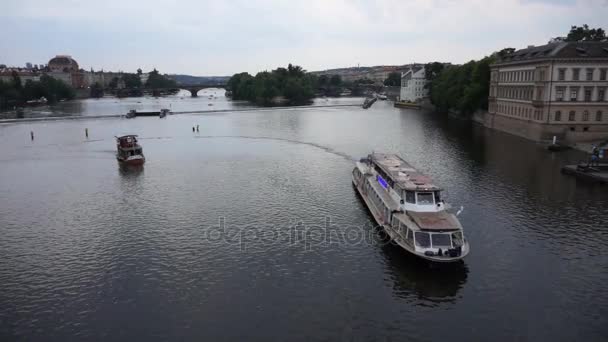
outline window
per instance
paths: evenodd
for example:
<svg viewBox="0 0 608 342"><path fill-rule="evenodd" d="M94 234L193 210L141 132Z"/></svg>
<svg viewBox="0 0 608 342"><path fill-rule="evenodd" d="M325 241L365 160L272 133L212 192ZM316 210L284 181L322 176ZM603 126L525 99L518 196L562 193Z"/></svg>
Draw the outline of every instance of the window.
<svg viewBox="0 0 608 342"><path fill-rule="evenodd" d="M591 102L592 100L592 89L590 88L585 88L584 92L585 102Z"/></svg>
<svg viewBox="0 0 608 342"><path fill-rule="evenodd" d="M406 191L405 198L406 196L406 202L409 203L415 203L415 193L412 191Z"/></svg>
<svg viewBox="0 0 608 342"><path fill-rule="evenodd" d="M571 111L569 112L569 116L568 120L571 121L575 121L575 115L576 115L575 111Z"/></svg>
<svg viewBox="0 0 608 342"><path fill-rule="evenodd" d="M454 247L459 247L463 245L463 240L462 233L460 232L455 232L453 233L452 234L452 242Z"/></svg>
<svg viewBox="0 0 608 342"><path fill-rule="evenodd" d="M558 80L563 81L565 80L565 75L566 69L559 69L558 74Z"/></svg>
<svg viewBox="0 0 608 342"><path fill-rule="evenodd" d="M417 192L417 204L422 205L434 205L433 194L432 192Z"/></svg>
<svg viewBox="0 0 608 342"><path fill-rule="evenodd" d="M432 243L432 247L451 247L451 243L450 234L432 234L431 237Z"/></svg>
<svg viewBox="0 0 608 342"><path fill-rule="evenodd" d="M592 68L587 68L586 71L586 80L588 81L592 81L593 79L593 75L594 69Z"/></svg>
<svg viewBox="0 0 608 342"><path fill-rule="evenodd" d="M556 91L556 101L560 102L563 101L564 93L564 89L562 88L557 88Z"/></svg>
<svg viewBox="0 0 608 342"><path fill-rule="evenodd" d="M429 233L421 232L415 232L415 241L416 245L420 247L427 248L431 246L430 238Z"/></svg>
<svg viewBox="0 0 608 342"><path fill-rule="evenodd" d="M605 89L598 89L598 94L597 101L600 102L604 101L605 95Z"/></svg>
<svg viewBox="0 0 608 342"><path fill-rule="evenodd" d="M600 69L600 80L604 81L606 80L607 70L608 69Z"/></svg>
<svg viewBox="0 0 608 342"><path fill-rule="evenodd" d="M576 89L571 89L570 94L570 101L575 102L577 101L578 94L578 90Z"/></svg>
<svg viewBox="0 0 608 342"><path fill-rule="evenodd" d="M557 111L555 112L554 121L561 121L561 111Z"/></svg>
<svg viewBox="0 0 608 342"><path fill-rule="evenodd" d="M573 68L572 71L573 72L572 79L578 81L580 78L580 69L578 68Z"/></svg>
<svg viewBox="0 0 608 342"><path fill-rule="evenodd" d="M596 114L596 121L602 121L602 111L597 111Z"/></svg>
<svg viewBox="0 0 608 342"><path fill-rule="evenodd" d="M584 121L588 121L589 119L589 113L586 109L583 113L583 115L582 120Z"/></svg>

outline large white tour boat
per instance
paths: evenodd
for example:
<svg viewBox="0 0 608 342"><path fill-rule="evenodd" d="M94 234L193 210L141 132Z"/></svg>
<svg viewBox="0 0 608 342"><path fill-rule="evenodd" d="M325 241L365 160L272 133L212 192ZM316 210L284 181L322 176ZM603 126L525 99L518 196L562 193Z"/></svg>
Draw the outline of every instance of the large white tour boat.
<svg viewBox="0 0 608 342"><path fill-rule="evenodd" d="M393 154L373 153L357 162L352 175L354 184L378 224L382 226L393 242L407 251L419 257L436 262L452 262L460 260L469 253L469 244L464 235L462 226L456 216L448 211L449 207L441 198L441 189L431 183L431 179L419 172L398 156Z"/></svg>

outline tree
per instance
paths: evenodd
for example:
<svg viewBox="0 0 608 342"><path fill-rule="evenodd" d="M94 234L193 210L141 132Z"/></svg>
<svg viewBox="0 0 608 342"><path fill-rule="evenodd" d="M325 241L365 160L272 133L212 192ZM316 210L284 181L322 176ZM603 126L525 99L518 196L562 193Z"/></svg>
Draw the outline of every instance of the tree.
<svg viewBox="0 0 608 342"><path fill-rule="evenodd" d="M110 89L116 89L118 85L119 79L118 77L114 77L109 83L108 85Z"/></svg>
<svg viewBox="0 0 608 342"><path fill-rule="evenodd" d="M177 84L175 81L164 75L162 75L155 69L149 73L149 76L145 86L148 88L173 88L177 86Z"/></svg>
<svg viewBox="0 0 608 342"><path fill-rule="evenodd" d="M478 61L472 61L460 66L449 66L444 68L438 73L434 75L430 81L430 97L431 101L440 112L456 111L462 115L469 115L478 110L483 109L487 109L488 103L490 72L490 66L496 59L496 54ZM433 69L432 65L429 70Z"/></svg>
<svg viewBox="0 0 608 342"><path fill-rule="evenodd" d="M141 85L141 80L139 76L136 74L130 74L126 73L121 76L121 77L125 85L125 88L130 89L136 88L140 88L142 84Z"/></svg>
<svg viewBox="0 0 608 342"><path fill-rule="evenodd" d="M443 64L439 62L433 62L425 65L425 78L427 81L431 81L435 79L441 72L444 68L444 64Z"/></svg>
<svg viewBox="0 0 608 342"><path fill-rule="evenodd" d="M339 87L341 84L342 86L342 79L340 75L332 75L330 79L330 85L337 87Z"/></svg>
<svg viewBox="0 0 608 342"><path fill-rule="evenodd" d="M287 68L280 67L270 72L266 71L258 73L254 77L246 72L235 74L229 79L227 85L231 92L234 100L245 100L266 106L275 104L274 99L279 96L283 97L292 105L307 103L314 95L314 90L318 81L316 76L309 74L299 66L289 64Z"/></svg>
<svg viewBox="0 0 608 342"><path fill-rule="evenodd" d="M143 73L141 68L138 68L137 71L137 75L142 75L142 73Z"/></svg>
<svg viewBox="0 0 608 342"><path fill-rule="evenodd" d="M590 29L588 25L584 23L584 25L580 27L576 26L571 26L570 32L568 34L565 38L565 40L570 42L575 41L600 41L606 39L605 31L601 28L597 28Z"/></svg>
<svg viewBox="0 0 608 342"><path fill-rule="evenodd" d="M98 82L96 82L91 86L90 91L90 96L96 98L104 97L103 96L104 92L103 90L103 86Z"/></svg>
<svg viewBox="0 0 608 342"><path fill-rule="evenodd" d="M13 86L17 89L21 89L22 87L21 80L17 72L18 71L13 70L11 74Z"/></svg>
<svg viewBox="0 0 608 342"><path fill-rule="evenodd" d="M401 82L401 74L398 72L390 72L388 76L384 81L384 85L387 86L400 86Z"/></svg>
<svg viewBox="0 0 608 342"><path fill-rule="evenodd" d="M318 77L318 85L322 87L328 85L329 81L329 80L328 76L323 74Z"/></svg>

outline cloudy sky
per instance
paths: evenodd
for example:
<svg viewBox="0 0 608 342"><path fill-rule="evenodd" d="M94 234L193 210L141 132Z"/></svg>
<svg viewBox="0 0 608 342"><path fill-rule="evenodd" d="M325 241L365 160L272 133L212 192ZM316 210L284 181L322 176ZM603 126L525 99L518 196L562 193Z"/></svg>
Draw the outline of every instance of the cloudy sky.
<svg viewBox="0 0 608 342"><path fill-rule="evenodd" d="M198 75L228 75L242 71L255 72L290 63L301 65L308 70L321 70L336 67L399 64L414 62L442 61L459 63L478 58L505 47L521 47L546 43L551 37L565 35L571 25L587 25L608 29L608 0L367 0L235 0L178 0L102 0L91 1L67 0L2 0L0 7L0 64L19 66L26 62L45 63L56 54L71 54L83 68L134 71L139 67L145 70L155 67L162 72Z"/></svg>

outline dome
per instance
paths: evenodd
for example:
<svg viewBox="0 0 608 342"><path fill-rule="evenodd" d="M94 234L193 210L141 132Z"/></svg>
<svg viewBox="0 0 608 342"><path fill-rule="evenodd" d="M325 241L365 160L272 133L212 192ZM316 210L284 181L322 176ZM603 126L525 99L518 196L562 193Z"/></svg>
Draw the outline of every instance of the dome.
<svg viewBox="0 0 608 342"><path fill-rule="evenodd" d="M48 66L53 72L73 72L79 70L79 66L77 62L70 56L66 55L58 55L49 61Z"/></svg>

